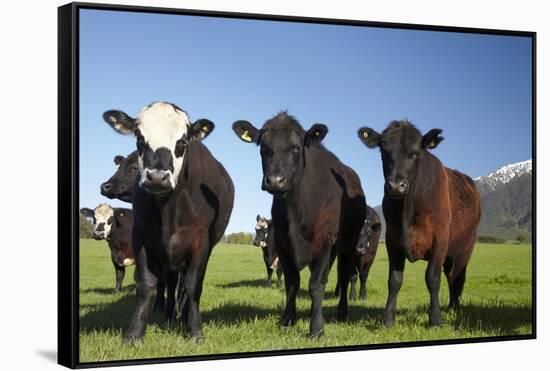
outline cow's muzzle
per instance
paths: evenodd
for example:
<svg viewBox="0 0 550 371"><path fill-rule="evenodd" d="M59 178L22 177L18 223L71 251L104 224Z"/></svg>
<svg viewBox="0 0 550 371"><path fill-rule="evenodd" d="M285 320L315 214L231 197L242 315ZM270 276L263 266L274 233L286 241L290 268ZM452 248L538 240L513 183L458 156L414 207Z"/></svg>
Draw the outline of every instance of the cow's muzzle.
<svg viewBox="0 0 550 371"><path fill-rule="evenodd" d="M409 191L409 182L405 179L390 179L385 182L385 193L389 196L393 198L401 198L407 195Z"/></svg>
<svg viewBox="0 0 550 371"><path fill-rule="evenodd" d="M168 170L149 169L145 169L142 177L141 186L147 191L152 194L163 194L172 191L171 172Z"/></svg>
<svg viewBox="0 0 550 371"><path fill-rule="evenodd" d="M272 194L275 193L280 193L288 191L288 183L287 178L281 175L268 175L264 176L262 184L262 189Z"/></svg>

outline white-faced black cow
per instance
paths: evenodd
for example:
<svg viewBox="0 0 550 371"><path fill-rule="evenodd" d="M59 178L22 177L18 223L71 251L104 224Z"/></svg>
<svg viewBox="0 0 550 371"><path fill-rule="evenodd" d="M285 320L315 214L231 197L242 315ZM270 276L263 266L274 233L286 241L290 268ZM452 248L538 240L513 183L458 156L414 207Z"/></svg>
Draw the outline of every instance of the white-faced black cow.
<svg viewBox="0 0 550 371"><path fill-rule="evenodd" d="M112 262L115 269L116 277L116 283L115 288L118 292L121 288L125 274L125 267L133 265L135 260L132 249L131 238L131 229L133 222L133 215L132 210L123 208L113 208L106 204L101 204L93 210L86 208L80 209L80 213L86 217L92 218L94 223L92 237L97 240L106 240L110 249Z"/></svg>
<svg viewBox="0 0 550 371"><path fill-rule="evenodd" d="M266 267L267 275L267 286L272 287L272 274L274 269L276 269L277 279L277 287L281 287L282 283L282 266L279 261L276 250L274 240L273 226L272 221L257 214L255 229L256 234L254 239L253 244L262 248L264 262Z"/></svg>
<svg viewBox="0 0 550 371"><path fill-rule="evenodd" d="M232 181L224 168L200 141L213 131L214 125L210 120L201 119L191 125L187 113L171 103L156 102L142 109L137 118L133 118L121 111L112 110L104 113L104 120L119 133L135 135L137 142L139 173L134 191L133 202L134 213L133 246L136 258L137 282L137 305L125 338L129 342L140 341L145 334L148 314L148 304L159 274L154 261L160 260L166 273L168 290L174 289L180 272L186 298L183 305L182 320L195 339L202 339L202 324L199 305L205 271L212 248L222 237L229 220L233 205L234 191ZM167 311L174 309L175 303L168 297Z"/></svg>
<svg viewBox="0 0 550 371"><path fill-rule="evenodd" d="M473 180L463 173L444 167L440 160L428 151L436 147L443 139L440 129L433 129L424 135L408 121L394 121L380 134L367 127L359 129L358 133L360 140L370 148L380 148L385 180L383 206L384 217L387 223L386 242L389 259L389 291L384 316L384 326L394 325L397 296L402 284L405 259L413 262L421 258L428 261L425 279L430 295L429 325L434 326L439 325L441 321L439 298L440 276L443 268L448 281L450 293L450 306L458 309L466 275L466 268L474 246L477 227L481 216L480 195Z"/></svg>
<svg viewBox="0 0 550 371"><path fill-rule="evenodd" d="M238 121L233 124L233 130L241 140L259 145L262 160L263 176L262 189L273 195L272 216L277 252L285 274L286 305L282 322L285 327L296 323L296 295L300 286L300 271L307 265L310 270L309 292L312 300L310 328L310 337L322 336L324 324L322 305L328 274L335 257L339 256L338 271L339 279L345 286L338 305L338 319L345 320L348 314L348 305L346 292L358 237L366 215L364 195L358 175L320 144L328 131L325 125L315 124L306 132L295 118L282 111L258 129L246 121Z"/></svg>
<svg viewBox="0 0 550 371"><path fill-rule="evenodd" d="M370 270L375 258L378 246L381 230L381 224L379 216L374 209L367 205L367 216L363 225L356 248L356 254L354 260L354 269L351 276L350 283L350 292L349 296L350 300L356 300L356 284L358 277L360 282L359 299L367 299L366 284ZM337 282L335 293L336 297L340 294L339 287L339 282Z"/></svg>

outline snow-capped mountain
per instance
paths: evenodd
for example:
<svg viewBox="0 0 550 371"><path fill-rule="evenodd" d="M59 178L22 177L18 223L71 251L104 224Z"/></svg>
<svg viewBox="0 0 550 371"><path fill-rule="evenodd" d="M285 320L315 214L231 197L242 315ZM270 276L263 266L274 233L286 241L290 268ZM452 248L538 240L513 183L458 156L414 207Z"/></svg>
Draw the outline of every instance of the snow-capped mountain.
<svg viewBox="0 0 550 371"><path fill-rule="evenodd" d="M482 195L487 194L494 191L507 184L511 181L527 173L532 173L532 160L530 159L525 161L506 165L493 172L486 176L478 177L474 179Z"/></svg>

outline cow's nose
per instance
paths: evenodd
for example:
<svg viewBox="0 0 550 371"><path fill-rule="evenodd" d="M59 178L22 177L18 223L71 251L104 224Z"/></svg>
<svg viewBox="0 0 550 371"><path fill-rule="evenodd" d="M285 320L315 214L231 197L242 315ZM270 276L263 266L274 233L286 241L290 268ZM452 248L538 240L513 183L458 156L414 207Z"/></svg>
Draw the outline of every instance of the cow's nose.
<svg viewBox="0 0 550 371"><path fill-rule="evenodd" d="M390 195L400 195L402 196L407 194L409 189L409 184L407 180L405 179L391 179L386 182L387 191L388 191Z"/></svg>
<svg viewBox="0 0 550 371"><path fill-rule="evenodd" d="M162 191L171 188L170 179L170 175L169 171L165 170L147 170L145 175L145 179L143 184L146 188L154 193L158 191Z"/></svg>
<svg viewBox="0 0 550 371"><path fill-rule="evenodd" d="M284 176L280 175L270 175L265 177L264 181L268 189L276 190L280 190L284 188L286 186L287 182L286 178Z"/></svg>

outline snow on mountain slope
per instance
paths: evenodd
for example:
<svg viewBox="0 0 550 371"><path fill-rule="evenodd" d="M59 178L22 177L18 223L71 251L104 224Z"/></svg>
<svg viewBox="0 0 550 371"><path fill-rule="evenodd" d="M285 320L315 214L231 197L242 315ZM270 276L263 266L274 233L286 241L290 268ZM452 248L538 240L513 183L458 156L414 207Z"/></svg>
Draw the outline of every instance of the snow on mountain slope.
<svg viewBox="0 0 550 371"><path fill-rule="evenodd" d="M493 172L486 176L474 178L474 180L484 195L496 190L516 178L528 173L532 173L532 160L530 159L525 161L506 165Z"/></svg>

